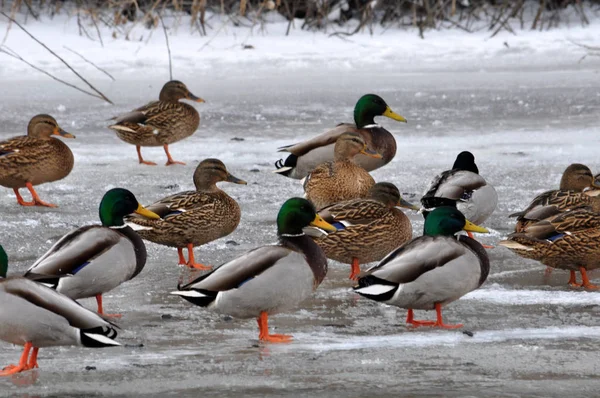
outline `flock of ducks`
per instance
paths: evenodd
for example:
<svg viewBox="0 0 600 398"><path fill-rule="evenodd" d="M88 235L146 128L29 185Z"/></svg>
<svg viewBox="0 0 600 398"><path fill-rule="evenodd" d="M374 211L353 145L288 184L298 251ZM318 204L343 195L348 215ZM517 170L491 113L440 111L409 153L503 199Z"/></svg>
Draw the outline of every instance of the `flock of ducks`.
<svg viewBox="0 0 600 398"><path fill-rule="evenodd" d="M406 322L415 327L459 328L443 322L441 308L480 287L489 276L490 262L485 248L471 234L489 232L478 224L484 223L497 206L497 191L480 175L471 152L459 153L452 168L435 177L417 207L403 199L394 183L374 181L369 172L390 162L397 150L393 135L373 120L381 115L403 123L407 120L392 111L382 98L372 94L361 96L354 109L354 124L342 124L316 137L281 149L290 155L276 162L276 173L302 181L306 197L285 200L276 218L278 244L258 247L184 284L180 282L173 293L198 306L235 317L257 319L260 342L289 342L292 336L269 333L268 316L291 309L310 296L327 275L328 259L350 264L354 292L369 299L408 310ZM215 185L220 182L247 184L231 174L219 159L204 159L192 175L196 190L177 193L144 207L128 189L114 188L104 194L99 205L100 225L83 226L63 236L21 276L7 276L8 254L0 247L0 339L24 347L19 363L3 368L2 377L36 367L39 347L66 345L101 347L118 345L116 324L107 319L121 315L104 313L102 295L141 273L148 258L144 240L178 249L178 263L192 269L207 270L212 268L195 260L194 248L233 233L242 217L238 203ZM600 266L600 188L590 169L577 163L566 169L559 189L541 194L518 216L515 232L499 244L522 256L571 272L570 285L593 289L586 272ZM52 206L39 198L33 186L66 178L75 163L69 147L53 135L71 138L49 114L32 117L26 135L0 142L0 185L13 189L21 206ZM191 135L198 129L200 117L195 108L179 100L186 99L203 103L179 81L170 81L163 86L158 100L116 118L112 128L123 141L136 146L139 164L156 165L142 158L142 146L164 146L168 166L181 163L173 160L167 146ZM409 218L397 207L420 211L425 218L423 235L415 238ZM413 310L436 310L436 321L415 320ZM96 297L97 312L89 311L73 300ZM20 188L28 188L33 200L26 202L20 194ZM360 264L378 261L376 265L361 273ZM575 272L581 272L582 284L576 283Z"/></svg>

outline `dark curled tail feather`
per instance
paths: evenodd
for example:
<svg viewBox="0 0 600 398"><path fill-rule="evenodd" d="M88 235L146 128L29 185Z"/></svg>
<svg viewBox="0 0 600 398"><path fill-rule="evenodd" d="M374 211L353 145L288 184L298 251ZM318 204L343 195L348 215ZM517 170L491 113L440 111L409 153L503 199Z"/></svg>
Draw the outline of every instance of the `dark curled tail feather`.
<svg viewBox="0 0 600 398"><path fill-rule="evenodd" d="M362 296L376 301L386 301L391 299L396 292L398 288L395 284L380 278L376 277L372 275L369 275L359 278L358 282L358 286L352 287L356 292ZM389 291L382 294L376 295L365 294L357 291L359 289L367 287L373 285L383 285L394 286L394 288Z"/></svg>
<svg viewBox="0 0 600 398"><path fill-rule="evenodd" d="M82 345L86 347L97 348L113 346L117 346L122 345L114 340L117 336L117 332L115 327L110 327L100 327L85 329L80 329L80 337Z"/></svg>
<svg viewBox="0 0 600 398"><path fill-rule="evenodd" d="M285 160L284 162L282 158L275 162L275 167L278 169L285 167L288 167L295 168L297 164L297 160L298 158L295 154L290 154ZM278 172L281 174L285 176L286 176L290 175L291 169L286 171Z"/></svg>

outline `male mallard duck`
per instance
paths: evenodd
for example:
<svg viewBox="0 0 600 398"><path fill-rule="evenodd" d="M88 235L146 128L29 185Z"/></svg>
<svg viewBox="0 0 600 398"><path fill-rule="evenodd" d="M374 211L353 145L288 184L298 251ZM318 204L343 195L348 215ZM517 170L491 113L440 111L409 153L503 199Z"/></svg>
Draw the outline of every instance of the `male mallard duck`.
<svg viewBox="0 0 600 398"><path fill-rule="evenodd" d="M23 345L24 349L18 365L9 365L0 372L0 376L6 376L39 367L37 361L39 348L44 347L70 345L80 345L88 347L100 347L117 346L121 344L113 340L117 335L115 326L98 315L86 309L71 299L44 286L22 277L6 277L8 264L8 259L5 250L0 246L0 322L0 339L15 345Z"/></svg>
<svg viewBox="0 0 600 398"><path fill-rule="evenodd" d="M60 140L52 138L52 134L68 138L75 138L75 136L61 129L54 118L50 115L40 114L32 118L28 124L27 135L12 138L5 141L0 141L0 185L13 189L19 204L23 206L36 206L57 207L56 205L44 202L40 199L33 186L62 179L70 173L74 164L74 157L69 147ZM19 192L19 188L28 188L32 196L32 202L25 202Z"/></svg>
<svg viewBox="0 0 600 398"><path fill-rule="evenodd" d="M450 206L455 207L464 214L466 218L476 224L481 224L491 215L497 206L498 196L493 186L487 183L485 179L479 175L479 171L471 152L463 151L457 157L451 169L443 172L435 177L421 200L425 214L434 208L442 206ZM470 231L468 236L473 238Z"/></svg>
<svg viewBox="0 0 600 398"><path fill-rule="evenodd" d="M114 118L116 122L108 128L115 130L120 139L136 146L139 164L156 165L156 163L143 160L141 153L141 146L163 146L168 159L166 166L185 163L173 160L169 152L168 145L174 143L190 136L197 130L200 120L199 113L191 105L178 101L183 98L198 102L206 102L201 98L194 96L182 82L173 80L166 83L161 90L158 101L151 102L130 112Z"/></svg>
<svg viewBox="0 0 600 398"><path fill-rule="evenodd" d="M373 94L366 94L359 99L354 109L354 118L355 124L340 124L335 128L309 140L285 147L279 148L279 152L291 152L284 162L281 158L275 165L278 169L275 172L291 178L301 179L307 176L314 168L323 163L334 160L334 145L340 135L347 132L358 132L370 148L383 156L377 159L366 156L358 155L355 162L369 172L390 163L396 152L396 143L392 134L384 128L376 124L374 120L375 116L385 116L394 120L406 123L406 119L392 111L382 98Z"/></svg>
<svg viewBox="0 0 600 398"><path fill-rule="evenodd" d="M149 219L135 215L126 217L126 222L144 239L160 244L178 248L179 264L185 264L190 268L207 269L211 268L195 262L193 247L202 245L230 234L236 229L239 223L241 214L239 206L236 201L216 186L216 182L225 181L240 184L246 184L246 182L235 177L228 172L224 164L219 159L205 159L197 167L193 177L196 191L186 191L164 198L146 208L159 215L161 219ZM182 252L185 246L188 251L188 261L186 262Z"/></svg>
<svg viewBox="0 0 600 398"><path fill-rule="evenodd" d="M318 215L310 202L301 198L291 198L284 203L277 216L277 232L279 240L278 244L265 246L254 249L183 286L178 286L178 291L172 292L197 305L239 318L257 318L259 329L259 340L273 342L288 342L292 337L288 335L268 334L268 316L292 308L305 299L320 285L327 273L327 260L322 251L313 240L303 233L303 228L311 225L330 231L336 230Z"/></svg>
<svg viewBox="0 0 600 398"><path fill-rule="evenodd" d="M441 308L468 293L480 287L488 277L490 266L486 251L478 242L464 235L456 237L453 235L462 230L485 233L486 229L470 223L455 207L444 206L433 209L425 220L424 235L414 239L393 251L377 265L371 268L359 279L354 291L363 296L373 300L408 309L407 323L416 326L432 326L444 328L459 328L463 325L447 325L443 323ZM436 322L413 320L413 309L431 310L436 308L437 318Z"/></svg>
<svg viewBox="0 0 600 398"><path fill-rule="evenodd" d="M367 171L354 162L355 155L362 154L375 158L381 158L381 155L369 149L362 137L357 133L344 133L336 140L334 161L327 162L318 166L305 177L303 186L308 199L319 209L342 201L366 197L375 181Z"/></svg>
<svg viewBox="0 0 600 398"><path fill-rule="evenodd" d="M600 190L595 188L600 188L600 184L596 183L591 171L588 167L582 164L570 164L564 172L558 190L547 191L537 196L529 205L525 210L510 215L509 217L517 217L517 223L515 227L515 232L523 232L529 224L536 222L555 215L564 211L584 206L589 206L596 212L600 212Z"/></svg>
<svg viewBox="0 0 600 398"><path fill-rule="evenodd" d="M379 261L396 248L412 238L412 226L407 216L395 206L418 210L417 206L413 205L402 198L397 187L389 182L376 183L371 189L368 198L351 200L332 205L319 210L319 215L326 221L334 226L337 230L331 233L323 233L319 228L307 227L305 231L323 250L327 258L352 265L350 279L355 280L360 272L359 264Z"/></svg>
<svg viewBox="0 0 600 398"><path fill-rule="evenodd" d="M59 292L75 300L83 298L96 297L99 314L103 314L102 295L138 275L146 264L146 248L141 238L128 226L124 225L123 216L134 212L149 218L160 218L156 214L145 209L129 190L118 188L107 191L100 204L99 212L102 225L92 225L79 228L65 235L28 269L24 277L43 283L49 284Z"/></svg>
<svg viewBox="0 0 600 398"><path fill-rule="evenodd" d="M600 267L600 215L588 207L571 210L557 214L543 220L535 222L530 222L519 232L510 234L507 239L498 243L523 257L536 260L549 267L561 269L570 271L570 278L568 283L572 286L593 289L599 288L590 282L586 272ZM578 284L576 280L576 270L582 274L582 283Z"/></svg>

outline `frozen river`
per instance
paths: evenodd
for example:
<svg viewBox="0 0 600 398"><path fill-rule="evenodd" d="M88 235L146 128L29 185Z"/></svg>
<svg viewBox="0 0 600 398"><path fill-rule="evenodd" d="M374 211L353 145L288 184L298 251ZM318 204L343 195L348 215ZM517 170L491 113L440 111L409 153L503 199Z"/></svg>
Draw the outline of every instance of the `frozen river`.
<svg viewBox="0 0 600 398"><path fill-rule="evenodd" d="M109 117L155 98L164 81L126 79L98 85L118 105L109 106L47 80L2 81L0 138L23 134L29 118L36 113L49 113L78 139L68 141L76 156L75 168L67 178L55 184L39 186L41 199L60 205L58 209L21 208L9 189L0 189L0 240L12 259L9 273L21 273L67 231L85 224L98 222L97 206L104 191L116 186L127 187L145 204L181 190L192 189L192 173L200 160L213 156L223 160L233 174L249 182L248 186L220 185L239 202L243 212L240 226L231 236L196 250L198 260L217 265L251 248L275 241L275 216L284 199L302 194L300 183L271 173L279 156L275 148L316 134L340 122L351 121L352 107L359 96L370 91L381 95L396 112L408 118L408 125L380 120L397 138L398 152L392 163L373 173L376 180L394 182L409 200L416 202L434 175L450 167L459 151L472 150L481 173L499 192L499 207L487 224L494 232L481 240L492 245L513 229L508 214L525 206L538 192L557 187L562 172L572 161L587 164L596 173L600 172L598 121L600 116L600 69L470 71L407 73L388 67L335 73L312 70L215 71L215 78L190 75L182 79L194 93L208 102L197 106L202 118L199 131L186 141L170 146L174 159L188 162L186 166L164 167L163 149L144 149L144 158L160 163L157 167L138 166L134 147L120 141L106 126ZM350 291L349 266L333 263L324 284L296 311L272 317L271 328L295 335L290 345L258 345L256 321L242 321L215 315L167 293L175 288L182 269L176 265L176 251L149 243L147 267L137 278L104 296L107 311L122 313L120 340L126 347L97 350L77 348L41 349L39 362L42 369L0 380L0 396L28 397L54 395L62 397L117 396L342 396L596 396L600 382L600 293L577 291L566 287L567 273L555 271L546 284L541 265L520 258L502 248L489 249L492 271L485 286L446 308L445 321L463 324L472 337L460 331L409 329L404 324L406 312L354 296ZM0 343L0 366L17 361L21 348ZM422 233L421 216L410 214L416 234ZM417 312L419 318L434 317L434 313ZM83 301L84 305L94 308L94 300Z"/></svg>

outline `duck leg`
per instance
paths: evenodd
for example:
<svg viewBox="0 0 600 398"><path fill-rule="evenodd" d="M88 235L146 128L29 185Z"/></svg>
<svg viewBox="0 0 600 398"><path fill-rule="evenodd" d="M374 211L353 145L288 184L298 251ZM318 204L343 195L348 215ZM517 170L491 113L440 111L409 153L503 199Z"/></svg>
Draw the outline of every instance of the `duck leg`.
<svg viewBox="0 0 600 398"><path fill-rule="evenodd" d="M469 238L473 239L477 241L474 236L472 232L468 231L467 232L467 236L468 234ZM487 249L492 249L495 247L493 246L482 244L483 247Z"/></svg>
<svg viewBox="0 0 600 398"><path fill-rule="evenodd" d="M207 266L200 263L196 263L195 261L193 249L193 245L191 243L187 245L188 255L188 262L185 264L190 268L192 268L202 270L209 270L213 268L211 266Z"/></svg>
<svg viewBox="0 0 600 398"><path fill-rule="evenodd" d="M22 206L35 206L35 202L34 201L28 202L24 201L24 200L20 194L18 188L13 188L13 190L16 196L18 204Z"/></svg>
<svg viewBox="0 0 600 398"><path fill-rule="evenodd" d="M575 287L580 287L583 285L578 283L577 284L576 272L572 270L570 272L570 277L568 283L570 286ZM549 266L548 268L550 268Z"/></svg>
<svg viewBox="0 0 600 398"><path fill-rule="evenodd" d="M168 166L172 165L177 164L185 165L186 163L178 161L174 161L169 153L168 144L166 144L163 146L168 160L166 164L164 165Z"/></svg>
<svg viewBox="0 0 600 398"><path fill-rule="evenodd" d="M152 165L156 165L156 163L144 160L141 153L141 146L137 145L136 144L136 149L138 157L139 164Z"/></svg>
<svg viewBox="0 0 600 398"><path fill-rule="evenodd" d="M38 351L39 353L39 347L34 347L28 362L27 364L27 368L28 370L30 369L39 368L37 361Z"/></svg>
<svg viewBox="0 0 600 398"><path fill-rule="evenodd" d="M106 317L110 317L121 318L122 316L122 314L108 314L104 313L103 308L103 303L102 296L103 295L99 294L95 296L97 302L98 308L97 313L98 311L98 314Z"/></svg>
<svg viewBox="0 0 600 398"><path fill-rule="evenodd" d="M29 356L29 353L32 347L32 342L27 342L24 347L23 353L22 354L18 365L10 365L6 367L0 372L0 376L7 376L15 374L23 371L28 370L27 364L28 365L27 361Z"/></svg>
<svg viewBox="0 0 600 398"><path fill-rule="evenodd" d="M429 321L415 320L414 318L414 314L412 309L408 309L406 323L412 325L413 327L426 326L432 326L436 323L433 321Z"/></svg>
<svg viewBox="0 0 600 398"><path fill-rule="evenodd" d="M351 267L351 272L349 278L349 279L354 280L358 280L358 274L359 276L361 269L360 271L359 261L357 258L353 258L352 260Z"/></svg>
<svg viewBox="0 0 600 398"><path fill-rule="evenodd" d="M261 312L259 317L257 321L259 328L259 341L262 341L274 343L286 343L291 342L293 337L291 335L279 334L269 334L268 325L268 316L267 312Z"/></svg>
<svg viewBox="0 0 600 398"><path fill-rule="evenodd" d="M445 324L443 322L441 308L441 304L436 302L435 306L437 318L433 326L433 327L437 327L447 329L455 329L463 327L463 324L457 324L453 325Z"/></svg>
<svg viewBox="0 0 600 398"><path fill-rule="evenodd" d="M599 286L591 284L587 275L587 272L584 267L580 267L580 272L582 276L582 282L581 286L586 289L599 289Z"/></svg>
<svg viewBox="0 0 600 398"><path fill-rule="evenodd" d="M17 198L18 205L27 206L39 206L55 208L59 206L52 204L48 203L41 200L30 182L27 182L26 185L27 188L31 194L33 201L29 202L24 201L17 188L12 188Z"/></svg>
<svg viewBox="0 0 600 398"><path fill-rule="evenodd" d="M178 265L187 265L187 263L184 256L183 252L183 248L177 248L178 252L178 254L179 260Z"/></svg>

